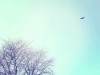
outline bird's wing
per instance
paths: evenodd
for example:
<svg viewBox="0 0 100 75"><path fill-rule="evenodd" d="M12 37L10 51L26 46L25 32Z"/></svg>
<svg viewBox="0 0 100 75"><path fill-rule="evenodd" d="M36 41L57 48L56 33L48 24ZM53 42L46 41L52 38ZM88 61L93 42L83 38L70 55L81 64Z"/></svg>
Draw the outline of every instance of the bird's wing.
<svg viewBox="0 0 100 75"><path fill-rule="evenodd" d="M86 17L83 17L79 19L84 19Z"/></svg>

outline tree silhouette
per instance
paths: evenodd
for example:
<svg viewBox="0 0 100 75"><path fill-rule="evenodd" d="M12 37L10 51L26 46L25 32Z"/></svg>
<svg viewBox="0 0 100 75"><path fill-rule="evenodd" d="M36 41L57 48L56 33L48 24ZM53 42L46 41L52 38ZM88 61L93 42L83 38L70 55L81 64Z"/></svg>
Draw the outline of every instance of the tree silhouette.
<svg viewBox="0 0 100 75"><path fill-rule="evenodd" d="M7 40L3 40L4 42L5 43L1 46L0 53L0 75L52 75L54 74L52 70L51 69L52 65L54 61L54 59L53 58L49 59L45 58L47 57L46 55L46 51L42 49L36 50L33 48L29 47L30 44L28 43L26 43L21 40L9 41L11 40L5 41Z"/></svg>

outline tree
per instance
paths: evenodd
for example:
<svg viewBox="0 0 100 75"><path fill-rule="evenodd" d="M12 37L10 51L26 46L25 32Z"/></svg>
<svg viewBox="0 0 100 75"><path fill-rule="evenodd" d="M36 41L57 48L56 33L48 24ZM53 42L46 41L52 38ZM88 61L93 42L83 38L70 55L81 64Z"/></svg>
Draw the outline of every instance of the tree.
<svg viewBox="0 0 100 75"><path fill-rule="evenodd" d="M42 49L36 50L28 46L31 44L27 43L26 43L21 40L17 40L13 41L9 40L8 41L4 40L3 39L4 43L1 48L0 53L0 75L53 75L53 70L52 72L51 67L52 65L54 60L53 58L49 59L45 58L47 57L46 55L46 51Z"/></svg>

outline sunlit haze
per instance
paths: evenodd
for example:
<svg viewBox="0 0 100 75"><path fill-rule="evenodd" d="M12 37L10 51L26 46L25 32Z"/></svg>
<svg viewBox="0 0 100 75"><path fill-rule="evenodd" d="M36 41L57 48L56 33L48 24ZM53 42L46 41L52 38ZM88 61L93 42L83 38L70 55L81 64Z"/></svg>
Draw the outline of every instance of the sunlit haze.
<svg viewBox="0 0 100 75"><path fill-rule="evenodd" d="M0 3L0 38L5 39L9 39L20 38L25 40L26 39L29 41L34 41L33 44L37 46L46 48L50 52L47 54L49 54L56 59L55 64L55 66L53 67L55 74L56 75L100 75L100 28L99 22L100 23L99 19L100 15L99 16L100 10L99 5L100 7L100 1L98 0L1 0ZM79 18L84 17L85 17L84 20Z"/></svg>

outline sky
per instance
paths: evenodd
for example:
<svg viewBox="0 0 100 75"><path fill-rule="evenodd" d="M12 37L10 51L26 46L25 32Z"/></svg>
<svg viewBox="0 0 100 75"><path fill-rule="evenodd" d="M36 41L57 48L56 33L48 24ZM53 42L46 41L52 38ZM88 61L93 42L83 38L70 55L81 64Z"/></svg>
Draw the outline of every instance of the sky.
<svg viewBox="0 0 100 75"><path fill-rule="evenodd" d="M29 41L35 40L33 42L35 46L43 47L49 50L49 55L53 57L55 57L56 61L55 60L55 65L53 69L55 73L55 75L100 75L100 28L100 24L99 26L100 20L99 22L100 14L100 1L98 0L51 0L0 0L0 38L5 39L11 39L18 38L25 39ZM81 17L85 17L84 20L80 19Z"/></svg>

